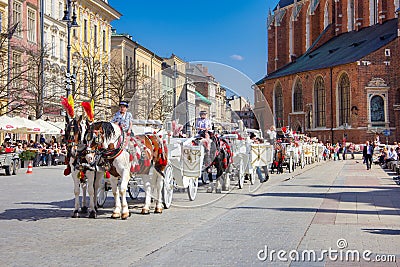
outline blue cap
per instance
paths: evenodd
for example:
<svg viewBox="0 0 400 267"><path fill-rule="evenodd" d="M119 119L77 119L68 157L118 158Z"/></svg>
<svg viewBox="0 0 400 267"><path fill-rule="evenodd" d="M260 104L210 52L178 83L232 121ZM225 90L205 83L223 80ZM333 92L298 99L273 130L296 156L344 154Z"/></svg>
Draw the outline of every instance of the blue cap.
<svg viewBox="0 0 400 267"><path fill-rule="evenodd" d="M119 104L119 106L124 106L129 107L129 106L128 102L124 101L121 101Z"/></svg>

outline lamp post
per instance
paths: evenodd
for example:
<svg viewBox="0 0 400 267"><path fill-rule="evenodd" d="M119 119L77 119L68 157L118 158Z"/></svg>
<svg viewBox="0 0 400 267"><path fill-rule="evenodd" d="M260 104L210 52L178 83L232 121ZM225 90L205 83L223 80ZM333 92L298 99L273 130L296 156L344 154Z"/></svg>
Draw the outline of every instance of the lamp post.
<svg viewBox="0 0 400 267"><path fill-rule="evenodd" d="M64 16L62 19L62 21L66 22L67 26L67 61L66 84L66 94L67 98L70 95L71 91L72 84L75 83L75 78L76 78L75 74L71 74L71 69L70 71L71 65L71 28L74 27L79 27L76 20L77 17L75 11L75 6L72 4L76 2L76 0L67 0L67 3L64 12ZM72 17L71 15L72 12Z"/></svg>

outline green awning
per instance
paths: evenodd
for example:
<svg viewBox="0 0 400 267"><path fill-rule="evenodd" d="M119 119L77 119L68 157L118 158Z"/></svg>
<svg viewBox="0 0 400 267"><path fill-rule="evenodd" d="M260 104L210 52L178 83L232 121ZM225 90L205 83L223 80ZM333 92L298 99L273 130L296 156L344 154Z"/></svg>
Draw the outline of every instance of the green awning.
<svg viewBox="0 0 400 267"><path fill-rule="evenodd" d="M206 97L199 93L200 92L195 91L196 96L196 100L198 100L202 101L207 104L211 105L212 103L211 101L206 98Z"/></svg>

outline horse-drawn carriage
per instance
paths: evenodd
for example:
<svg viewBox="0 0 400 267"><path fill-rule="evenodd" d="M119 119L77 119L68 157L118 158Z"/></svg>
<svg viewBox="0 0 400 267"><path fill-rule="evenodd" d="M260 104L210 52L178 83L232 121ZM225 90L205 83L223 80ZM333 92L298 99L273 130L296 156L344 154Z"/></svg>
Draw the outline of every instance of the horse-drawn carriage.
<svg viewBox="0 0 400 267"><path fill-rule="evenodd" d="M232 163L229 170L230 174L230 181L236 181L240 190L243 188L246 174L250 178L248 175L252 173L250 161L250 143L248 139L243 138L239 138L239 134L225 134L221 137L227 141L233 154ZM254 183L254 176L250 181L250 182ZM228 187L230 185L225 185Z"/></svg>
<svg viewBox="0 0 400 267"><path fill-rule="evenodd" d="M170 205L172 198L174 188L183 188L187 189L189 199L193 201L196 197L198 188L198 179L202 173L204 154L204 148L201 144L196 145L193 138L170 138L168 142L168 157L169 163L165 172L165 180L163 192L164 198L164 205Z"/></svg>
<svg viewBox="0 0 400 267"><path fill-rule="evenodd" d="M266 170L265 171L265 175L267 176L266 179L269 175L269 170L271 170L273 166L274 162L274 156L275 152L274 150L274 146L269 144L270 143L252 143L250 147L250 162L249 166L250 174L250 180L251 184L255 184L255 178L257 174L257 170L258 168Z"/></svg>

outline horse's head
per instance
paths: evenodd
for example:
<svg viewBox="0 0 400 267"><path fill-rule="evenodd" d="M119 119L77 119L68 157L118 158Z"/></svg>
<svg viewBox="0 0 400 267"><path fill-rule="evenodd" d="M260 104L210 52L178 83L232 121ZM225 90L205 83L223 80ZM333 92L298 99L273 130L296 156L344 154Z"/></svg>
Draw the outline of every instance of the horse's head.
<svg viewBox="0 0 400 267"><path fill-rule="evenodd" d="M80 115L79 119L73 118L71 120L67 120L66 128L65 133L65 138L66 142L70 145L75 145L81 143L82 143L84 135L85 132L87 127L85 122Z"/></svg>

